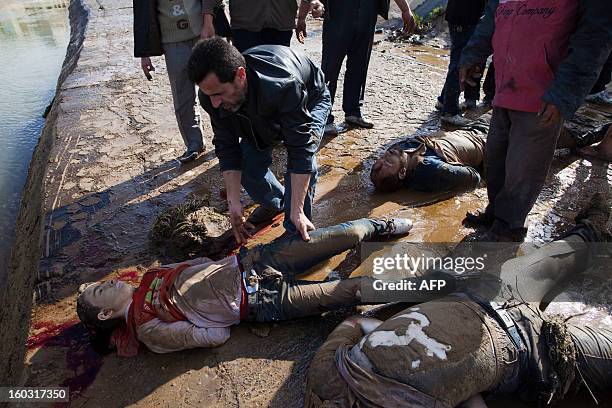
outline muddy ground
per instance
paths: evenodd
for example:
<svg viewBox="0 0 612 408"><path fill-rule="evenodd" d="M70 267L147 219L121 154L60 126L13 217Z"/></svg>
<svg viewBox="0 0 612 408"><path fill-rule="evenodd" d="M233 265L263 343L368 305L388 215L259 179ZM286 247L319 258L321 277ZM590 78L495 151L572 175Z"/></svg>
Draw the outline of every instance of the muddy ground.
<svg viewBox="0 0 612 408"><path fill-rule="evenodd" d="M44 248L39 270L26 359L26 385L70 385L73 407L160 406L257 406L296 407L302 404L304 377L311 356L343 314L339 313L274 326L267 337L257 337L244 323L232 330L232 338L220 348L157 355L143 350L138 358L98 357L87 345L85 334L76 321L74 292L80 283L113 276L134 281L137 277L135 266L170 260L149 245L148 233L158 213L189 198L204 199L221 212L227 209L221 195L222 181L211 144L211 130L204 113L204 128L208 151L196 163L181 167L175 159L184 149L174 118L170 91L162 58L154 58L156 72L153 82L146 81L132 55L131 2L127 0L85 0L91 13L83 48L76 68L63 84L57 99L57 127L44 184L45 202ZM482 207L487 202L484 188L456 197L403 192L389 196L374 196L367 177L374 158L387 146L405 135L439 128L439 119L433 107L444 80L448 56L443 35L418 46L386 42L383 34L377 34L369 72L365 111L377 124L373 130L353 130L333 138L325 138L318 156L321 176L317 189L314 225L323 226L366 216L409 216L416 224L407 241L457 242L472 231L460 226L464 212ZM530 217L529 241L545 242L568 225L586 198L596 191L610 188L612 172L606 163L586 161L564 150L556 158L545 188ZM305 45L292 44L319 62L320 58L320 24L315 22ZM585 128L611 117L611 111L592 106L581 117ZM279 225L259 235L253 242L266 242L283 233ZM341 255L309 275L315 279L344 260ZM341 119L341 91L333 111ZM276 170L283 167L284 153L279 150Z"/></svg>

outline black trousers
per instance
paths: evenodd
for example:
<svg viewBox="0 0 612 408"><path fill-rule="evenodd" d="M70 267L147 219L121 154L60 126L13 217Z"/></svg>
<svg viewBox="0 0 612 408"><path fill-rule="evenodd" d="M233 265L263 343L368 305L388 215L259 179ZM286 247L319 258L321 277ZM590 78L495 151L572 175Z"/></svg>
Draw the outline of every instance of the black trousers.
<svg viewBox="0 0 612 408"><path fill-rule="evenodd" d="M378 2L371 0L335 0L329 4L323 26L322 67L330 92L333 104L336 92L338 79L343 61L347 57L343 91L343 110L347 116L353 115L360 116L362 103L362 91L365 86L378 10ZM329 115L328 123L333 123L333 115Z"/></svg>
<svg viewBox="0 0 612 408"><path fill-rule="evenodd" d="M293 32L292 30L284 31L269 28L265 28L260 31L255 32L241 29L232 29L233 44L241 53L254 46L269 44L277 45L290 46L290 43Z"/></svg>

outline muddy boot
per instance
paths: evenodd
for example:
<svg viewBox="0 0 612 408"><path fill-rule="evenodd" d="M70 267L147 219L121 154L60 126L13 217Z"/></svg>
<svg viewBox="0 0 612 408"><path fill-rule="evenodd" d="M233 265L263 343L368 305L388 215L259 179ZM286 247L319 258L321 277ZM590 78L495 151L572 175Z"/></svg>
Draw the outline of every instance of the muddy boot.
<svg viewBox="0 0 612 408"><path fill-rule="evenodd" d="M476 212L467 212L466 215L462 221L462 223L464 226L472 228L489 227L492 225L496 218L491 214L485 211L478 211Z"/></svg>
<svg viewBox="0 0 612 408"><path fill-rule="evenodd" d="M612 240L611 232L607 229L607 225L610 215L610 203L608 194L600 193L595 193L591 199L589 204L575 216L576 226L569 230L563 237L566 237L573 234L578 235L588 242L603 242Z"/></svg>

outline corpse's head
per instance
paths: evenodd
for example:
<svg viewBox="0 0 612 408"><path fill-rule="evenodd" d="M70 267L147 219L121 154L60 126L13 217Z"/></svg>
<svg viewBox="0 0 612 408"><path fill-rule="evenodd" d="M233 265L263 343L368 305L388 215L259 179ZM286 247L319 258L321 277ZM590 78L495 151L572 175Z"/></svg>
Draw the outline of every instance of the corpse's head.
<svg viewBox="0 0 612 408"><path fill-rule="evenodd" d="M402 185L404 181L410 174L418 162L418 158L424 146L416 149L404 150L394 146L386 151L374 164L371 170L370 178L375 187L376 191L381 192L392 192L398 190Z"/></svg>
<svg viewBox="0 0 612 408"><path fill-rule="evenodd" d="M135 288L131 285L115 279L110 280L83 284L79 287L77 301L77 313L80 320L88 331L93 348L101 354L109 352L109 345L110 337L114 328L125 322L124 316L132 298Z"/></svg>
<svg viewBox="0 0 612 408"><path fill-rule="evenodd" d="M247 88L246 63L241 53L231 44L219 37L200 40L194 47L188 63L188 76L199 88L204 94L210 97L211 103L214 108L222 108L231 112L238 111L246 99Z"/></svg>

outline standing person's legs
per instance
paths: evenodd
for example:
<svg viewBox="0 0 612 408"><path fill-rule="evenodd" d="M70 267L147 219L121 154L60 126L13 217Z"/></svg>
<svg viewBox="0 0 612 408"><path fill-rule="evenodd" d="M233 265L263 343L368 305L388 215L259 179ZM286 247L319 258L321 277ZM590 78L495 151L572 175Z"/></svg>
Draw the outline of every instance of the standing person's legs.
<svg viewBox="0 0 612 408"><path fill-rule="evenodd" d="M371 44L373 40L377 15L377 3L369 0L356 0L357 11L356 32L347 50L347 59L343 90L343 109L346 117L350 116L361 117L362 91L367 78L367 72L371 51Z"/></svg>
<svg viewBox="0 0 612 408"><path fill-rule="evenodd" d="M469 33L473 31L473 28L467 31L465 27L452 25L449 25L449 30L451 41L451 50L447 76L443 89L442 103L443 103L442 113L453 116L460 113L458 102L460 93L459 78L459 61L461 56L461 52L469 39Z"/></svg>
<svg viewBox="0 0 612 408"><path fill-rule="evenodd" d="M534 204L545 182L553 157L563 120L557 122L550 125L542 123L542 118L536 113L521 112L508 110L507 113L511 123L508 137L507 152L505 159L505 175L503 187L494 198L494 204L496 223L501 220L509 229L516 229L523 228L527 216ZM487 155L486 159L490 164L495 158L488 156L490 140L490 136L487 142Z"/></svg>
<svg viewBox="0 0 612 408"><path fill-rule="evenodd" d="M232 29L232 41L234 46L242 53L248 49L257 45L261 45L261 32L257 32L241 29Z"/></svg>
<svg viewBox="0 0 612 408"><path fill-rule="evenodd" d="M603 67L601 72L595 84L591 90L589 94L590 95L596 94L601 92L605 90L607 85L610 81L612 77L612 55L611 53Z"/></svg>
<svg viewBox="0 0 612 408"><path fill-rule="evenodd" d="M273 210L281 210L283 207L283 198L285 193L285 189L269 168L272 161L272 148L261 151L256 148L246 141L244 139L241 143L242 155L242 174L241 183L249 195L255 202L268 209Z"/></svg>
<svg viewBox="0 0 612 408"><path fill-rule="evenodd" d="M322 46L322 57L321 66L330 93L332 108L337 88L337 83L343 61L353 34L350 17L354 13L341 13L341 7L343 3L339 2L338 4L329 5L334 9L333 17L326 17L323 23ZM330 113L328 116L327 123L334 123L334 116Z"/></svg>
<svg viewBox="0 0 612 408"><path fill-rule="evenodd" d="M280 45L289 47L292 37L293 31L283 31L275 29L269 28L264 28L261 33L261 39L262 43L258 45L269 44Z"/></svg>
<svg viewBox="0 0 612 408"><path fill-rule="evenodd" d="M166 64L172 93L174 109L178 127L188 152L198 152L202 150L204 146L199 109L196 97L196 87L194 83L190 81L187 72L187 65L195 40L181 42L164 44L164 51Z"/></svg>
<svg viewBox="0 0 612 408"><path fill-rule="evenodd" d="M495 71L494 64L492 61L489 65L483 86L484 96L484 100L490 104L493 100L495 95Z"/></svg>
<svg viewBox="0 0 612 408"><path fill-rule="evenodd" d="M508 146L508 140L510 131L511 123L508 110L503 108L494 108L485 146L485 170L487 181L488 204L486 208L485 213L490 216L495 216L495 205L497 196L504 186L506 175L506 169L505 165Z"/></svg>

